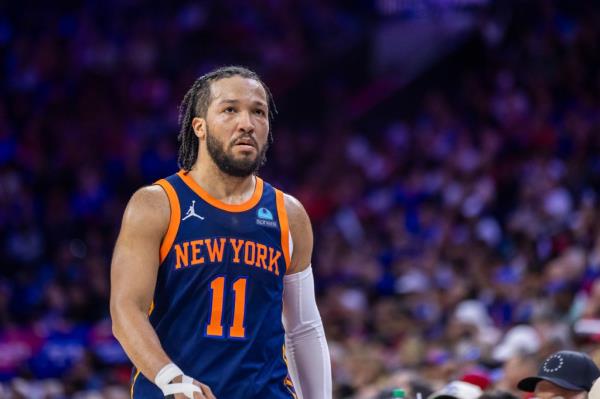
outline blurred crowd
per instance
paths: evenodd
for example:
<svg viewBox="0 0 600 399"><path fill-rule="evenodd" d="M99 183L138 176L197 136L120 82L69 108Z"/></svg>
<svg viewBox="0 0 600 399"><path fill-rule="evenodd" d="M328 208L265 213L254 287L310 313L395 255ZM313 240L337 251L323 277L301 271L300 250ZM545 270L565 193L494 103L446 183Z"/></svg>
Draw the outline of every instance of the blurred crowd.
<svg viewBox="0 0 600 399"><path fill-rule="evenodd" d="M318 300L332 355L335 397L363 399L389 397L392 388L405 387L412 399L418 391L424 397L452 380L470 381L485 389L501 389L515 394L518 380L535 373L540 361L555 350L572 348L587 352L600 364L600 130L600 9L591 2L528 2L500 17L482 13L470 43L478 51L468 60L452 54L446 62L460 66L441 83L435 70L423 74L437 83L419 85L413 112L401 109L403 91L388 100L386 111L375 109L361 121L352 121L338 99L354 89L335 73L317 67L360 40L374 18L356 3L354 8L336 1L224 1L214 5L158 3L153 9L134 1L86 2L80 9L65 2L23 13L16 4L0 6L0 51L2 63L0 114L0 397L33 398L127 398L130 363L112 335L108 311L110 258L124 206L135 189L176 171L177 105L195 77L219 64L237 63L256 68L275 93L276 101L317 72L327 84L324 112L307 103L293 104L306 123L298 124L282 112L275 123L275 139L263 176L302 200L314 223ZM312 122L311 114L325 115Z"/></svg>

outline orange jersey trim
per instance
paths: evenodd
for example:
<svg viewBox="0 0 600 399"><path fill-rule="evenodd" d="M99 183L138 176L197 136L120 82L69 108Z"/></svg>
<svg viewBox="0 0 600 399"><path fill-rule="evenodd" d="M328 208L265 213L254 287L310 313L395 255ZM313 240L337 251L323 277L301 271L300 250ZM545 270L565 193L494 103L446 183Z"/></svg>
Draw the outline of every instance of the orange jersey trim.
<svg viewBox="0 0 600 399"><path fill-rule="evenodd" d="M184 182L191 189L205 201L211 205L222 210L230 212L241 212L249 210L258 204L263 192L263 180L256 176L256 183L253 195L246 202L239 204L227 204L213 197L207 192L192 178L190 174L180 170L177 174Z"/></svg>
<svg viewBox="0 0 600 399"><path fill-rule="evenodd" d="M178 197L172 185L166 179L161 179L154 184L160 185L167 194L170 206L170 219L168 228L161 244L159 253L160 255L160 263L162 263L167 256L175 240L176 234L177 234L181 217L181 212Z"/></svg>
<svg viewBox="0 0 600 399"><path fill-rule="evenodd" d="M276 202L278 217L280 225L281 235L281 244L284 257L286 265L286 272L289 270L290 262L291 261L289 248L289 241L290 233L287 214L285 207L284 194L279 190L275 188L276 194Z"/></svg>
<svg viewBox="0 0 600 399"><path fill-rule="evenodd" d="M137 370L136 374L135 374L131 385L130 392L131 399L133 399L134 390L134 386L138 377L140 373L140 370Z"/></svg>
<svg viewBox="0 0 600 399"><path fill-rule="evenodd" d="M287 369L288 369L288 373L284 379L284 385L288 391L293 397L293 399L298 399L298 398L295 392L295 388L292 380L289 374L289 367L286 352L285 345L283 345L282 348L282 353L283 359Z"/></svg>
<svg viewBox="0 0 600 399"><path fill-rule="evenodd" d="M152 301L149 308L148 312L148 316L150 316L152 313L155 307L154 301Z"/></svg>

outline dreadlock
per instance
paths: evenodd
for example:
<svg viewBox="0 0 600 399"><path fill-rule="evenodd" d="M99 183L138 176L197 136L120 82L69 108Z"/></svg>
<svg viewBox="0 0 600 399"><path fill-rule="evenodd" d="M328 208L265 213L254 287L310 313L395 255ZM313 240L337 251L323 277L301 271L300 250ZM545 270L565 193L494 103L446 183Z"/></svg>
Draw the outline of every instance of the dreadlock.
<svg viewBox="0 0 600 399"><path fill-rule="evenodd" d="M198 117L206 118L207 111L211 101L211 83L222 79L237 76L254 80L261 84L267 95L269 121L272 122L277 111L274 102L272 95L269 89L256 73L246 68L238 66L225 66L212 71L198 78L185 95L179 109L179 118L180 130L178 136L178 141L180 144L178 152L178 166L188 173L197 160L199 147L199 141L192 127L192 122L193 118ZM270 122L268 138L270 144L273 140Z"/></svg>

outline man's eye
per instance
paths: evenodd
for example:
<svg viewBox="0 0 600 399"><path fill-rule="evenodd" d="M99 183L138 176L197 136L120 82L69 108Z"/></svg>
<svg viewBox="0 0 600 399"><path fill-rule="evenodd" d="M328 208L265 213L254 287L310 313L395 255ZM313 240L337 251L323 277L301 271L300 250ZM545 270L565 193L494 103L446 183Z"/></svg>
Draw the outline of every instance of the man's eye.
<svg viewBox="0 0 600 399"><path fill-rule="evenodd" d="M264 116L266 114L264 110L259 109L254 112L258 115Z"/></svg>
<svg viewBox="0 0 600 399"><path fill-rule="evenodd" d="M233 107L228 107L223 111L227 113L231 113L235 112L235 109Z"/></svg>

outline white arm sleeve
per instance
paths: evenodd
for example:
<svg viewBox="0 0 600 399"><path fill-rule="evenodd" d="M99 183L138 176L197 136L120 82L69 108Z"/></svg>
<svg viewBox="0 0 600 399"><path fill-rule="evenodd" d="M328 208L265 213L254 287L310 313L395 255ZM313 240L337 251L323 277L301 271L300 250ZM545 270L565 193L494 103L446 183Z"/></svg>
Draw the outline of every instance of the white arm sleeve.
<svg viewBox="0 0 600 399"><path fill-rule="evenodd" d="M330 399L332 395L332 382L330 357L322 322L316 303L314 288L314 280L311 265L305 271L284 276L283 311L283 321L286 332L286 348L288 360L288 367L297 393L301 399Z"/></svg>

